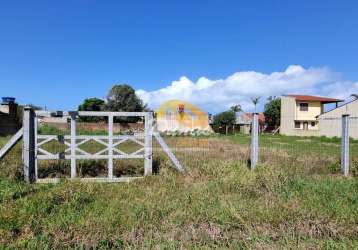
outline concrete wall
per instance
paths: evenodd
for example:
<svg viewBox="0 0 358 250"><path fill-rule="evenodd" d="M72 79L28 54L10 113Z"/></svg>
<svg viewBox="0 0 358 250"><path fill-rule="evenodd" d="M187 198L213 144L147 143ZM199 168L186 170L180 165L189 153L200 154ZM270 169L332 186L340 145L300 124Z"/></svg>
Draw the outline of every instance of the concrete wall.
<svg viewBox="0 0 358 250"><path fill-rule="evenodd" d="M280 134L287 135L295 135L294 122L294 120L296 112L296 101L295 99L291 97L284 96L282 97L281 98L281 113L280 130Z"/></svg>
<svg viewBox="0 0 358 250"><path fill-rule="evenodd" d="M8 135L15 134L18 130L20 128L20 124L18 122L16 117L7 115L2 113L0 115L0 135Z"/></svg>
<svg viewBox="0 0 358 250"><path fill-rule="evenodd" d="M355 139L358 139L358 99L343 106L337 108L329 112L323 114L319 116L320 132L319 134L322 136L333 137L341 137L341 132L342 126L341 128L342 123L341 118L343 114L349 114L351 118L349 123L350 131L350 136Z"/></svg>
<svg viewBox="0 0 358 250"><path fill-rule="evenodd" d="M17 109L18 105L16 103L12 103L10 104L0 104L0 135L8 135L15 134L18 130L20 127L17 116Z"/></svg>

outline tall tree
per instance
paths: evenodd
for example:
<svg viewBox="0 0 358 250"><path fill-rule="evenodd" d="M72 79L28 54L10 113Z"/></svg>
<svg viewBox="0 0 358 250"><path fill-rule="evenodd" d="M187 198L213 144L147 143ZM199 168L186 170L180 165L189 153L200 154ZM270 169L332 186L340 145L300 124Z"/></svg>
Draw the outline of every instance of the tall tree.
<svg viewBox="0 0 358 250"><path fill-rule="evenodd" d="M257 112L257 106L259 102L261 97L257 96L259 97L255 97L251 98L252 103L253 103L255 108L255 112Z"/></svg>
<svg viewBox="0 0 358 250"><path fill-rule="evenodd" d="M236 113L237 112L241 112L242 110L242 108L240 104L236 104L238 105L234 105L230 107L230 111L231 110Z"/></svg>
<svg viewBox="0 0 358 250"><path fill-rule="evenodd" d="M275 96L270 96L267 100L267 102L264 109L265 120L268 126L272 128L276 128L280 126L281 106L281 99Z"/></svg>
<svg viewBox="0 0 358 250"><path fill-rule="evenodd" d="M78 107L78 111L102 111L104 108L105 103L104 100L97 98L86 98L83 103ZM80 120L86 122L94 122L103 121L104 119L104 117L80 117Z"/></svg>
<svg viewBox="0 0 358 250"><path fill-rule="evenodd" d="M88 98L84 100L84 101L80 106L79 104L78 110L81 111L99 111L103 110L104 104L105 104L104 100L97 98Z"/></svg>
<svg viewBox="0 0 358 250"><path fill-rule="evenodd" d="M140 112L145 110L146 109L146 105L144 105L142 100L137 96L134 89L130 86L126 84L119 84L121 85L116 85L112 87L107 96L107 101L106 108L111 111L135 112Z"/></svg>
<svg viewBox="0 0 358 250"><path fill-rule="evenodd" d="M146 111L147 109L146 105L144 105L142 100L137 96L134 89L130 86L126 84L122 84L118 85L114 85L107 95L106 109L110 111L125 112L139 112ZM120 119L116 118L115 121L120 122L122 121L127 122L134 122L138 120L138 118L129 117L127 118L122 118Z"/></svg>
<svg viewBox="0 0 358 250"><path fill-rule="evenodd" d="M213 124L219 126L225 126L225 134L228 134L228 126L235 124L236 120L235 112L231 109L230 110L222 112L214 116L214 119Z"/></svg>

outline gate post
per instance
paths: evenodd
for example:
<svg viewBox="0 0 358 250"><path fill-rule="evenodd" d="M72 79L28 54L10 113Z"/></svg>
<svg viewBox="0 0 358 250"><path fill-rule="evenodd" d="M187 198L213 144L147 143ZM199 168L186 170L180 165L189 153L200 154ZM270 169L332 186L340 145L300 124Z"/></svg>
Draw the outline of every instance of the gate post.
<svg viewBox="0 0 358 250"><path fill-rule="evenodd" d="M28 106L26 106L25 108L24 106L23 121L23 162L24 178L26 182L34 182L36 178L35 177L35 121L35 114L32 108Z"/></svg>
<svg viewBox="0 0 358 250"><path fill-rule="evenodd" d="M75 178L76 176L76 119L77 113L75 112L71 112L70 115L71 120L70 122L71 132L70 136L71 140L70 145L71 145L70 149L71 153L70 159L71 157L71 178Z"/></svg>
<svg viewBox="0 0 358 250"><path fill-rule="evenodd" d="M347 114L343 114L342 117L342 132L341 151L341 172L344 176L348 176L349 172L349 116L351 115Z"/></svg>
<svg viewBox="0 0 358 250"><path fill-rule="evenodd" d="M253 116L251 134L251 155L250 159L251 165L251 169L255 169L256 166L258 162L259 153L258 136L259 129L258 122L258 113L254 113Z"/></svg>
<svg viewBox="0 0 358 250"><path fill-rule="evenodd" d="M111 179L113 178L113 115L109 115L108 118L108 158L108 178Z"/></svg>
<svg viewBox="0 0 358 250"><path fill-rule="evenodd" d="M152 173L152 145L153 125L153 113L149 112L148 112L145 117L145 162L144 166L145 164L144 174L147 175L151 175Z"/></svg>

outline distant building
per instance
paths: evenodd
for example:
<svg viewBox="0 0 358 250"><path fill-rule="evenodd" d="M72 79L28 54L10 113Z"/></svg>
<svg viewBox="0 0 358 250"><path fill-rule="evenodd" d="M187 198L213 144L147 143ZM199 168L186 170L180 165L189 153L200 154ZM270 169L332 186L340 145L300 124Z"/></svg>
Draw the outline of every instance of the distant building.
<svg viewBox="0 0 358 250"><path fill-rule="evenodd" d="M15 98L11 97L3 97L0 106L0 135L7 135L16 133L20 127L20 124L18 116L18 105L15 101Z"/></svg>
<svg viewBox="0 0 358 250"><path fill-rule="evenodd" d="M171 100L164 103L157 109L156 113L157 129L162 132L167 131L175 131L186 132L196 130L194 129L210 131L211 129L209 125L209 114L196 107L190 103L179 100Z"/></svg>
<svg viewBox="0 0 358 250"><path fill-rule="evenodd" d="M248 134L250 133L252 121L253 119L253 113L249 113L241 111L235 113L236 115L236 121L235 126L239 126L239 130L241 133ZM260 131L264 131L265 127L265 117L263 113L259 113L259 127Z"/></svg>
<svg viewBox="0 0 358 250"><path fill-rule="evenodd" d="M342 100L331 98L317 96L301 95L287 95L281 97L281 111L280 134L286 135L299 136L320 136L319 125L319 121L317 117L324 113L324 104L336 103L337 108L338 106L338 102L341 102Z"/></svg>
<svg viewBox="0 0 358 250"><path fill-rule="evenodd" d="M355 138L353 139L358 139L358 98L348 102L334 109L324 113L318 116L320 133L321 136L334 137L341 137L342 129L342 124L341 117L345 114L349 114L351 118L349 122L350 134L349 132L350 137Z"/></svg>

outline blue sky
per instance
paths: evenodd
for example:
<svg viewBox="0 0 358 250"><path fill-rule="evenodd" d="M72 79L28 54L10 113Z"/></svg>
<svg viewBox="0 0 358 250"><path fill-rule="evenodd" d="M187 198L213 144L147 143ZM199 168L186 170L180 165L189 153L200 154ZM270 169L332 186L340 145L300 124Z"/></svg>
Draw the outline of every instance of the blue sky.
<svg viewBox="0 0 358 250"><path fill-rule="evenodd" d="M85 97L104 97L114 83L128 83L138 90L142 98L154 107L163 100L173 98L185 99L213 112L219 111L234 103L240 103L250 109L249 97L256 95L265 97L272 94L279 95L292 92L332 95L344 97L358 89L357 57L358 53L358 1L232 1L105 1L83 0L61 1L14 1L0 2L0 96L15 96L22 103L32 103L54 109L74 110ZM223 91L217 99L215 94L219 88ZM267 81L271 89L263 89Z"/></svg>

